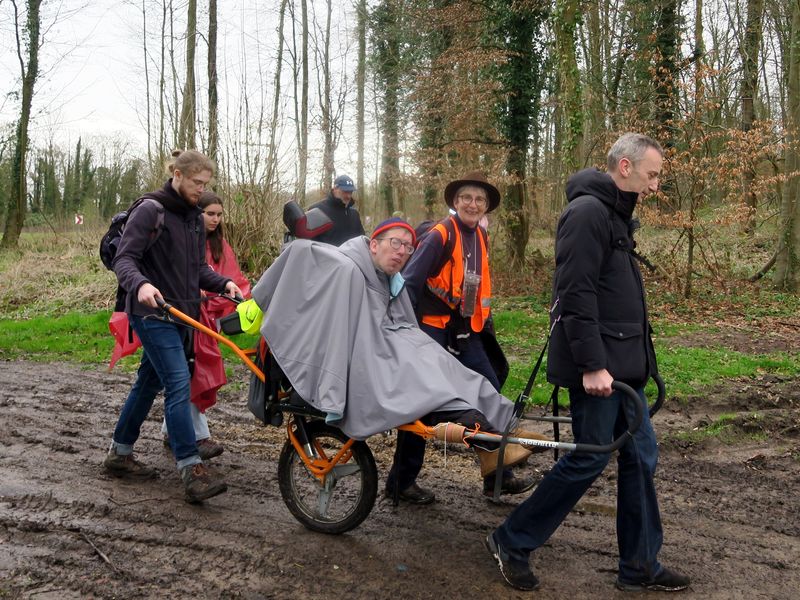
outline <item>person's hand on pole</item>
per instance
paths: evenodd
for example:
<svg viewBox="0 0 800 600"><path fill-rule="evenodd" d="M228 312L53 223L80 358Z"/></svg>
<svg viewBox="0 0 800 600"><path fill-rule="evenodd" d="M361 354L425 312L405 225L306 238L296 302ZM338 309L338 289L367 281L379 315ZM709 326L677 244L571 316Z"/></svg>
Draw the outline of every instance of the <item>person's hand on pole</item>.
<svg viewBox="0 0 800 600"><path fill-rule="evenodd" d="M239 287L231 280L226 284L225 291L226 295L232 298L243 297L243 295Z"/></svg>
<svg viewBox="0 0 800 600"><path fill-rule="evenodd" d="M150 283L145 283L139 287L137 295L138 302L152 308L158 308L157 298L161 299L162 303L164 301L163 297L158 289Z"/></svg>
<svg viewBox="0 0 800 600"><path fill-rule="evenodd" d="M603 369L595 371L583 373L583 385L587 394L606 397L610 396L613 392L611 385L613 378L606 369Z"/></svg>

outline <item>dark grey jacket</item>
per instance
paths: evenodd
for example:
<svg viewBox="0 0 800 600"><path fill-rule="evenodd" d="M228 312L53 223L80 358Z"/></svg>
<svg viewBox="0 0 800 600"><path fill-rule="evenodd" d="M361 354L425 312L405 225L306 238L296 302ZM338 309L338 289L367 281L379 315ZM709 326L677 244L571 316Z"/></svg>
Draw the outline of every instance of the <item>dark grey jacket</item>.
<svg viewBox="0 0 800 600"><path fill-rule="evenodd" d="M157 219L157 208L151 203L144 202L132 212L126 224L113 267L120 285L127 293L125 313L141 316L155 314L155 310L139 303L137 299L138 289L145 283L150 283L156 287L168 302L194 318L199 316L200 289L221 293L230 279L215 273L207 264L205 258L205 230L201 210L195 206L191 206L174 190L171 179L165 183L163 189L145 194L162 203L165 208L163 229L151 247L147 247Z"/></svg>
<svg viewBox="0 0 800 600"><path fill-rule="evenodd" d="M606 368L615 379L636 387L641 386L656 369L655 354L650 334L644 288L637 260L633 257L632 215L639 194L620 191L610 176L594 169L587 169L572 175L567 185L568 205L559 219L556 237L556 266L553 285L553 301L559 301L550 319L560 319L554 328L548 354L547 375L549 382L568 388L582 388L582 373Z"/></svg>

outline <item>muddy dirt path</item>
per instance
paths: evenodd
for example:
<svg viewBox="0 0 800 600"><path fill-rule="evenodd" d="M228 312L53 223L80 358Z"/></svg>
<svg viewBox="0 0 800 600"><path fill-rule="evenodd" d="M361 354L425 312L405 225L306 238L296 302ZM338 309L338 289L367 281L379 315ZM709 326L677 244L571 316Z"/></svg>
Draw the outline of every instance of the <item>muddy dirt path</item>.
<svg viewBox="0 0 800 600"><path fill-rule="evenodd" d="M380 499L364 524L347 534L335 537L309 532L296 522L281 501L276 478L277 459L284 439L283 430L259 427L245 410L243 387L229 386L209 416L213 434L224 442L228 450L211 465L228 479L229 492L198 506L185 504L175 464L160 442L160 408L153 411L137 447L141 459L160 470L160 480L132 484L106 476L100 466L121 403L133 376L62 364L0 362L0 598L304 598L452 598L459 597L584 599L624 597L613 588L616 565L614 526L615 469L610 467L544 548L535 553L533 567L543 582L538 592L519 593L504 585L481 540L520 500L493 505L480 494L478 467L470 454L450 449L445 460L441 448L430 448L422 483L436 491L438 502L429 507L394 506ZM654 421L663 445L658 483L665 530L664 563L684 569L694 580L686 598L797 598L800 587L800 394L796 381L766 378L758 382L729 382L683 405L669 402ZM722 414L733 415L728 424L736 443L690 439L678 434L709 423ZM395 439L376 437L370 440L383 479L390 463ZM549 454L532 457L528 469L542 471L550 466Z"/></svg>

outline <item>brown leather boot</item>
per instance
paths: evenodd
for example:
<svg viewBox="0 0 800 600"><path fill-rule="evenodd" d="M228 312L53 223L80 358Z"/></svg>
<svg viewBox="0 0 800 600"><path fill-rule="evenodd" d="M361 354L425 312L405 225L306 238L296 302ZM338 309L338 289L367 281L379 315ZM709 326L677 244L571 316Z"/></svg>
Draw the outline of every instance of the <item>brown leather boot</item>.
<svg viewBox="0 0 800 600"><path fill-rule="evenodd" d="M197 503L227 491L227 485L222 479L216 478L212 478L206 466L202 462L182 468L181 473L181 477L185 487L186 501L192 503Z"/></svg>
<svg viewBox="0 0 800 600"><path fill-rule="evenodd" d="M495 472L498 467L498 460L499 450L490 451L476 447L475 450L480 461L481 473L483 478ZM514 466L524 461L532 454L531 450L516 444L508 444L505 449L503 465L503 468Z"/></svg>
<svg viewBox="0 0 800 600"><path fill-rule="evenodd" d="M546 436L537 433L524 430L520 427L509 433L509 437L515 437L519 438L549 441L551 439ZM541 453L550 450L550 448L542 446L524 446L534 453Z"/></svg>

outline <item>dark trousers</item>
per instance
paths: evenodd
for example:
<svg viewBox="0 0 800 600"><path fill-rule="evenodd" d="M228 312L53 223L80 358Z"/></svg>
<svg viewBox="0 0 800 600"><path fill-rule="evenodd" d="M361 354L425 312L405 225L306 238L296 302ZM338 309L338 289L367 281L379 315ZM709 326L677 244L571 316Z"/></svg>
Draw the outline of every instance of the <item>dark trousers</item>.
<svg viewBox="0 0 800 600"><path fill-rule="evenodd" d="M654 482L658 453L655 435L649 417L643 390L639 388L638 393L643 404L644 419L632 438L620 449L617 460L618 471L617 488L617 517L616 528L619 553L619 576L622 581L635 582L652 579L662 569L656 557L662 545L663 534ZM609 454L569 454L563 456L539 484L531 496L518 506L495 532L496 538L512 558L527 562L529 554L547 541L590 486L603 471L610 458ZM587 395L583 390L570 390L573 437L576 442L603 445L627 430L626 412L632 414L620 391L607 398Z"/></svg>
<svg viewBox="0 0 800 600"><path fill-rule="evenodd" d="M423 466L426 447L426 440L418 435L404 431L398 431L397 445L392 466L387 478L386 489L391 492L397 489L404 490L414 483ZM490 363L478 334L472 333L468 339L466 346L456 358L465 366L487 378L496 390L500 389L499 381ZM422 420L425 424L430 425L446 421L457 422L472 427L477 422L483 430L495 431L479 411L448 411L440 413L432 413ZM422 323L420 328L443 347L447 349L448 332Z"/></svg>

